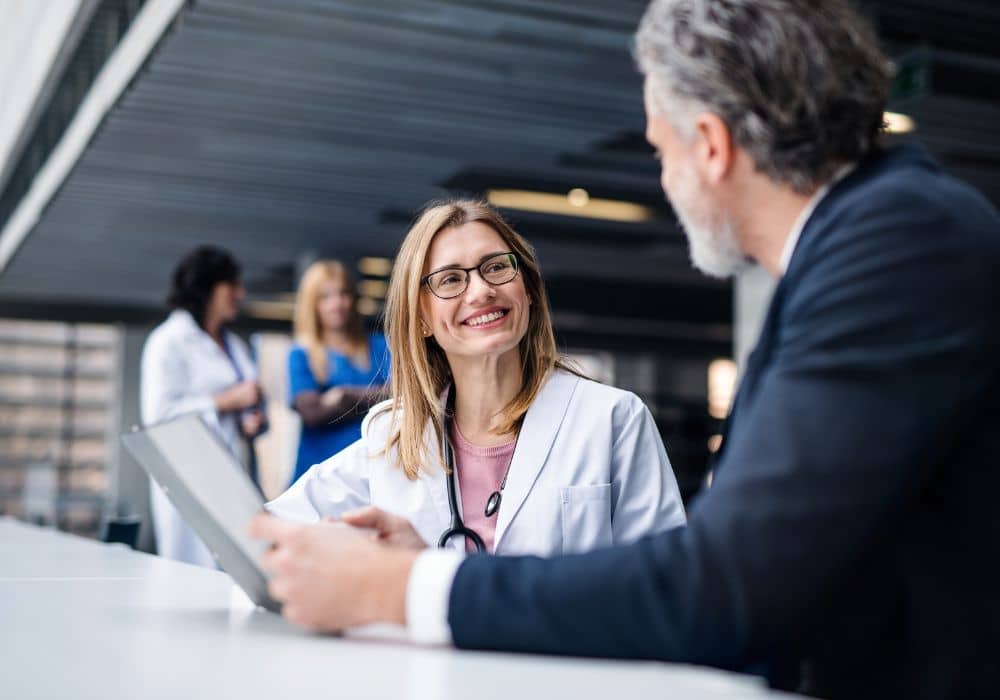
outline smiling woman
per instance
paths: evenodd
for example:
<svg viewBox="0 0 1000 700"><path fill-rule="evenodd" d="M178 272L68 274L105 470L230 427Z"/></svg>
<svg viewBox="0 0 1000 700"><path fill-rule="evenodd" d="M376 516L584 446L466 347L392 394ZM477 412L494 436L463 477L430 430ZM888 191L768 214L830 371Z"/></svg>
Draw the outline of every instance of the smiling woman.
<svg viewBox="0 0 1000 700"><path fill-rule="evenodd" d="M491 206L481 202L458 200L428 206L408 233L400 249L387 298L386 328L391 357L391 398L369 411L358 443L313 468L287 492L267 506L273 514L299 521L335 516L351 524L375 527L386 540L422 546L426 543L504 554L551 554L586 550L630 540L684 523L685 517L674 475L651 415L636 395L590 381L566 366L557 352L546 293L533 249Z"/></svg>
<svg viewBox="0 0 1000 700"><path fill-rule="evenodd" d="M357 308L353 280L346 267L337 260L322 260L309 265L300 282L296 302L294 324L296 344L288 355L289 398L292 408L300 415L302 425L292 483L315 463L324 460L359 439L362 415L383 395L383 386L388 377L388 361L384 336L380 334L365 335Z"/></svg>

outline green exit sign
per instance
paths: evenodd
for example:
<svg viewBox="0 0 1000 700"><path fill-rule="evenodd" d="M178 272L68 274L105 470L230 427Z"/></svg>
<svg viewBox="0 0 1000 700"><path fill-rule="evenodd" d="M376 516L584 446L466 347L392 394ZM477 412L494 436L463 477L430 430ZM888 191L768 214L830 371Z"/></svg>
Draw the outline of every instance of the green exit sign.
<svg viewBox="0 0 1000 700"><path fill-rule="evenodd" d="M919 49L907 53L895 59L896 74L891 85L889 99L893 102L926 96L931 91L931 56L929 51L925 49Z"/></svg>

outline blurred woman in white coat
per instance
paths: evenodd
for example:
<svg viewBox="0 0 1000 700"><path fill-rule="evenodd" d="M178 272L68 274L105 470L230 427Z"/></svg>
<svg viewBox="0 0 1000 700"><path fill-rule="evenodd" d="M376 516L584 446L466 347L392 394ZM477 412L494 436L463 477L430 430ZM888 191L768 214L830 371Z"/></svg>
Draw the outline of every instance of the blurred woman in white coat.
<svg viewBox="0 0 1000 700"><path fill-rule="evenodd" d="M361 440L311 469L284 494L267 505L272 514L303 522L331 516L352 525L373 527L383 539L419 547L429 545L500 554L557 554L609 546L683 524L685 516L674 474L650 412L634 394L587 380L567 367L557 354L545 290L532 248L488 204L458 200L428 207L407 235L397 258L387 300L386 328L391 357L391 399L373 407L363 423Z"/></svg>
<svg viewBox="0 0 1000 700"><path fill-rule="evenodd" d="M189 252L175 267L168 303L173 309L169 317L153 331L144 346L141 362L141 407L143 424L149 425L188 413L198 413L243 464L249 463L245 438L252 438L262 430L263 418L259 407L261 399L255 367L245 342L224 327L238 316L245 293L240 281L240 267L226 251L204 245ZM161 556L210 567L216 566L210 551L185 522L158 486L150 481L151 507L157 551Z"/></svg>

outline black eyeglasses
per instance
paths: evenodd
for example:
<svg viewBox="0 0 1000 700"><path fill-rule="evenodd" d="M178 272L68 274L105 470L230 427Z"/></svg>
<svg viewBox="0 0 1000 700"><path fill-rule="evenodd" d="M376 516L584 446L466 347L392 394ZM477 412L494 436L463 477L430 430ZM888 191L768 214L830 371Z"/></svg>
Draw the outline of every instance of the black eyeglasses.
<svg viewBox="0 0 1000 700"><path fill-rule="evenodd" d="M450 299L462 295L468 287L471 271L476 270L484 281L493 286L498 286L509 283L516 278L518 271L518 259L515 253L509 252L491 256L478 265L468 268L452 267L436 271L425 276L421 281L436 297L443 299Z"/></svg>

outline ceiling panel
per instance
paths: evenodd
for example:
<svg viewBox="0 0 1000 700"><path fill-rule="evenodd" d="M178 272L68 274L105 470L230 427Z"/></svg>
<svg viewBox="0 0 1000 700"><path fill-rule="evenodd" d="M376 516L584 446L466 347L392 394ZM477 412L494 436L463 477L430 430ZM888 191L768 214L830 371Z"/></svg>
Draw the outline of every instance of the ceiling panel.
<svg viewBox="0 0 1000 700"><path fill-rule="evenodd" d="M449 194L512 186L561 192L583 186L595 196L624 198L655 208L657 221L624 225L512 212L515 223L537 246L562 319L605 318L627 298L642 297L630 310L663 330L703 322L705 341L717 343L731 319L729 287L691 271L684 242L659 189L656 167L644 142L640 84L628 48L646 0L200 0L193 2L109 117L0 281L0 298L136 306L158 311L173 263L192 245L206 241L229 247L244 263L251 292L263 296L290 290L303 255L393 255L413 213L427 200ZM918 135L954 170L1000 201L1000 93L996 2L950 2L945 10L928 2L861 2L897 57L927 51L931 86L897 105L918 119Z"/></svg>

